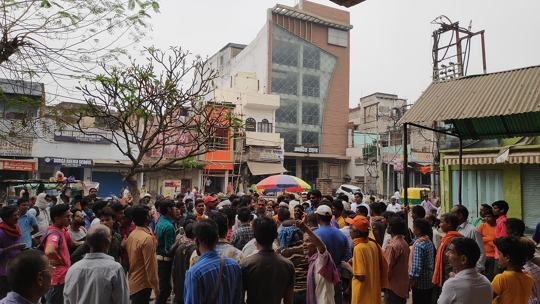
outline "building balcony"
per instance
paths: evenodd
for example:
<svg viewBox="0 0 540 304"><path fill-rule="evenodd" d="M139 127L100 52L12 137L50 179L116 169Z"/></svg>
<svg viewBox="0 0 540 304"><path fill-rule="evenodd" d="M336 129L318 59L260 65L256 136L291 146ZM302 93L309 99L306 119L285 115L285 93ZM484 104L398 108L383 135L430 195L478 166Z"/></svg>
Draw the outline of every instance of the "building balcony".
<svg viewBox="0 0 540 304"><path fill-rule="evenodd" d="M275 147L281 147L281 141L280 134L278 133L251 132L250 132L246 130L246 146L252 146Z"/></svg>
<svg viewBox="0 0 540 304"><path fill-rule="evenodd" d="M265 94L261 94L257 92L247 92L242 97L242 103L245 108L256 109L273 110L277 110L280 105L280 97L277 95Z"/></svg>

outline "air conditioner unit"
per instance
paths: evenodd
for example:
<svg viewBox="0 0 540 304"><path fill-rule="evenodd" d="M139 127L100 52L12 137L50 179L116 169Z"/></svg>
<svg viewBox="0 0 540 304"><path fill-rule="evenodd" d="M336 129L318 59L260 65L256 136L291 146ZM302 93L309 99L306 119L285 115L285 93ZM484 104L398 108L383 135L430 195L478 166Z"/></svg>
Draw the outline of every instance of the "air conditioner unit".
<svg viewBox="0 0 540 304"><path fill-rule="evenodd" d="M363 157L356 157L355 160L355 165L362 165L364 164L364 160Z"/></svg>

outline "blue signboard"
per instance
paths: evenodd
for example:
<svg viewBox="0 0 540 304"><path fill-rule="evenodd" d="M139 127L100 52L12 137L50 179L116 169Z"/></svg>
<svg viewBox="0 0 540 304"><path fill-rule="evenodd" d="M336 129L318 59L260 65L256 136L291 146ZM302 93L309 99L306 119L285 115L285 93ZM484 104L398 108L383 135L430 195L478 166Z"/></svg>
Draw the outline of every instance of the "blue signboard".
<svg viewBox="0 0 540 304"><path fill-rule="evenodd" d="M52 166L68 167L79 168L88 168L93 167L93 161L90 159L77 159L63 158L47 157L43 160L45 161L45 165Z"/></svg>

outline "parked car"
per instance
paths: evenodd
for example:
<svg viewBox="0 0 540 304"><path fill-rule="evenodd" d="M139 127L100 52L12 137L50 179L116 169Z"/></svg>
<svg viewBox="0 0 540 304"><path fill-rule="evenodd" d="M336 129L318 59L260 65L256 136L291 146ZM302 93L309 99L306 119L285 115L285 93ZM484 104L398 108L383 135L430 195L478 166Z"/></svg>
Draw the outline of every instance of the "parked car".
<svg viewBox="0 0 540 304"><path fill-rule="evenodd" d="M338 196L342 194L344 194L348 196L349 198L349 202L352 202L354 198L354 194L358 192L362 193L362 190L358 187L357 186L344 184L345 185L342 185L337 189L336 194Z"/></svg>

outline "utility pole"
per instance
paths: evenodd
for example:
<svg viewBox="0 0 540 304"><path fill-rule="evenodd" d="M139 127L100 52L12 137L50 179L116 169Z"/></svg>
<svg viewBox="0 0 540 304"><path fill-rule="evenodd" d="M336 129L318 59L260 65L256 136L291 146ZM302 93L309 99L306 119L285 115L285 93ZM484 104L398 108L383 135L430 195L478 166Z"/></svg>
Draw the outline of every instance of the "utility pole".
<svg viewBox="0 0 540 304"><path fill-rule="evenodd" d="M433 71L432 73L433 81L443 80L462 77L467 75L468 65L470 56L471 40L474 36L480 35L481 41L482 54L483 74L487 73L485 49L485 41L484 37L485 31L483 30L476 32L471 32L471 24L467 29L459 26L459 22L452 22L448 17L441 15L431 22L437 24L441 27L432 33L433 41ZM451 38L448 44L441 46L440 39L446 33L451 33ZM464 50L463 48L463 42L466 42ZM455 47L455 53L450 49ZM456 62L450 61L455 57Z"/></svg>

